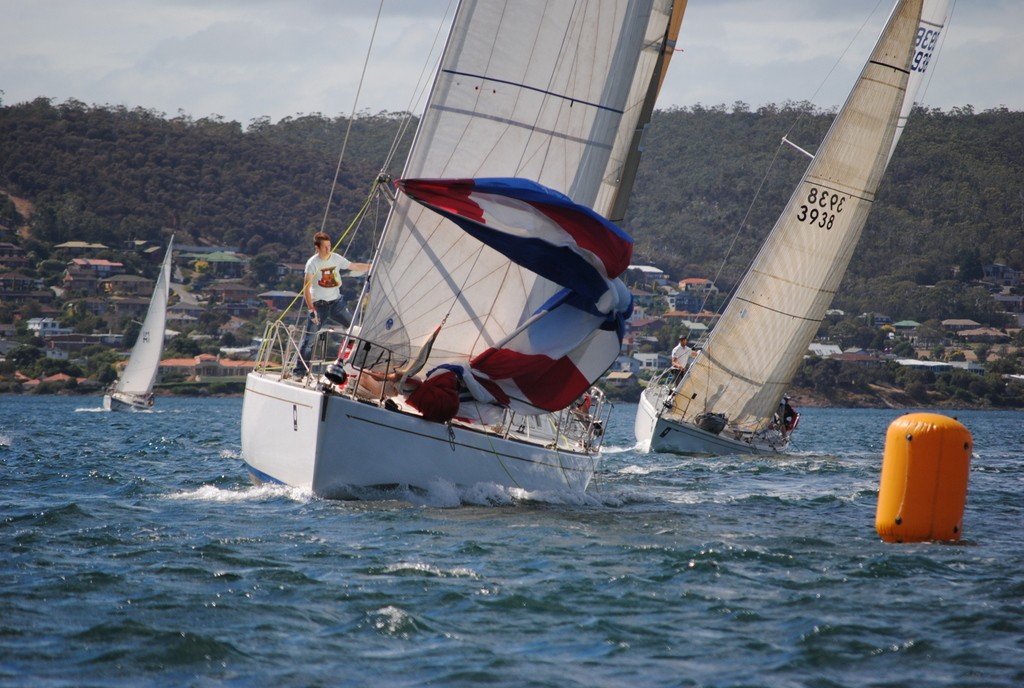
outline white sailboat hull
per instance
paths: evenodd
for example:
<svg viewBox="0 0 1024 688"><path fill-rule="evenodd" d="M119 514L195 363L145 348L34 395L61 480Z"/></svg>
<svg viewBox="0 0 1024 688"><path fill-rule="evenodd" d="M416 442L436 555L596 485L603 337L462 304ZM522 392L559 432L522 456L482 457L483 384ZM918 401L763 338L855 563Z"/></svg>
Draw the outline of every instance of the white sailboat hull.
<svg viewBox="0 0 1024 688"><path fill-rule="evenodd" d="M242 456L255 482L277 482L309 490L325 498L355 497L352 488L399 485L427 489L440 483L463 488L481 484L535 491L585 492L596 469L599 453L557 450L534 442L519 441L457 424L447 425L426 421L421 417L310 388L270 373L248 375L242 414Z"/></svg>
<svg viewBox="0 0 1024 688"><path fill-rule="evenodd" d="M152 395L146 396L141 396L125 393L114 392L113 394L105 394L103 398L103 409L109 411L139 411L152 409L153 404L153 399Z"/></svg>
<svg viewBox="0 0 1024 688"><path fill-rule="evenodd" d="M739 454L774 454L783 451L789 444L789 440L777 435L770 439L751 434L739 439L729 435L727 430L717 435L702 429L691 423L666 418L659 414L671 390L666 385L649 386L641 396L634 424L634 433L641 447L657 452L704 456Z"/></svg>

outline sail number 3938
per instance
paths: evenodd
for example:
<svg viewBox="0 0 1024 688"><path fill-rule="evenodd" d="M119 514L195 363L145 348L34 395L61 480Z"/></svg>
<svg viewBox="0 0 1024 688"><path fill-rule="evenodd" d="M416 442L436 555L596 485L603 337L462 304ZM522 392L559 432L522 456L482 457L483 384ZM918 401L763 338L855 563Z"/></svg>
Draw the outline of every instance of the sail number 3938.
<svg viewBox="0 0 1024 688"><path fill-rule="evenodd" d="M799 206L797 220L829 230L833 227L837 215L842 212L846 197L836 193L811 186L804 203Z"/></svg>

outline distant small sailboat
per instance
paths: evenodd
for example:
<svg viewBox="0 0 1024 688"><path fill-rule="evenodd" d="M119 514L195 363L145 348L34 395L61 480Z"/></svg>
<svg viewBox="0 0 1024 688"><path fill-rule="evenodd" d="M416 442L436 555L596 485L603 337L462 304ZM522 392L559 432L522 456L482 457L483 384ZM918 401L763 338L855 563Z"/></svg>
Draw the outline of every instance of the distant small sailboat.
<svg viewBox="0 0 1024 688"><path fill-rule="evenodd" d="M784 397L840 283L869 214L878 187L933 54L948 12L948 0L903 0L896 5L864 69L783 212L696 359L679 381L667 374L643 390L633 428L639 444L655 451L700 455L779 452L788 446L799 417Z"/></svg>
<svg viewBox="0 0 1024 688"><path fill-rule="evenodd" d="M146 410L154 405L153 387L161 359L164 341L171 272L173 236L168 245L147 313L128 361L120 377L103 397L103 408L110 411L129 410Z"/></svg>

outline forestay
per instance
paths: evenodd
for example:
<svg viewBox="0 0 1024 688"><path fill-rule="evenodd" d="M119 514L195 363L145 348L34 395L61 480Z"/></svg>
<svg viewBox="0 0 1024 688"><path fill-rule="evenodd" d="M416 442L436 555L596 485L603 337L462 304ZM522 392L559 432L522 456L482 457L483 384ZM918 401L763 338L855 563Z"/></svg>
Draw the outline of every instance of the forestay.
<svg viewBox="0 0 1024 688"><path fill-rule="evenodd" d="M460 6L404 175L409 178L517 177L536 181L607 217L620 194L629 195L620 178L637 146L637 132L652 108L674 5L668 0L572 2L529 0L481 0ZM561 288L466 234L449 220L399 194L391 214L373 270L362 336L411 357L443 321L426 367L452 361L466 362L510 337Z"/></svg>
<svg viewBox="0 0 1024 688"><path fill-rule="evenodd" d="M897 6L850 96L839 113L799 185L739 287L708 342L679 387L671 417L693 419L705 410L725 414L733 427L754 431L764 428L798 368L830 304L861 233L888 160L905 95L922 5L921 0L906 0Z"/></svg>

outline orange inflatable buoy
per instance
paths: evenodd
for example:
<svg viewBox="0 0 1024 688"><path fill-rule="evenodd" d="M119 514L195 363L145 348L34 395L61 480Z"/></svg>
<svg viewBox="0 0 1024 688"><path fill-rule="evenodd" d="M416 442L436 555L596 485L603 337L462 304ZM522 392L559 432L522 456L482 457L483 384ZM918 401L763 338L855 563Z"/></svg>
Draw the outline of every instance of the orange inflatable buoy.
<svg viewBox="0 0 1024 688"><path fill-rule="evenodd" d="M916 413L903 416L892 422L887 430L875 526L880 537L887 542L957 541L961 536L963 512L966 499L972 439L969 431L955 419L932 413Z"/></svg>

